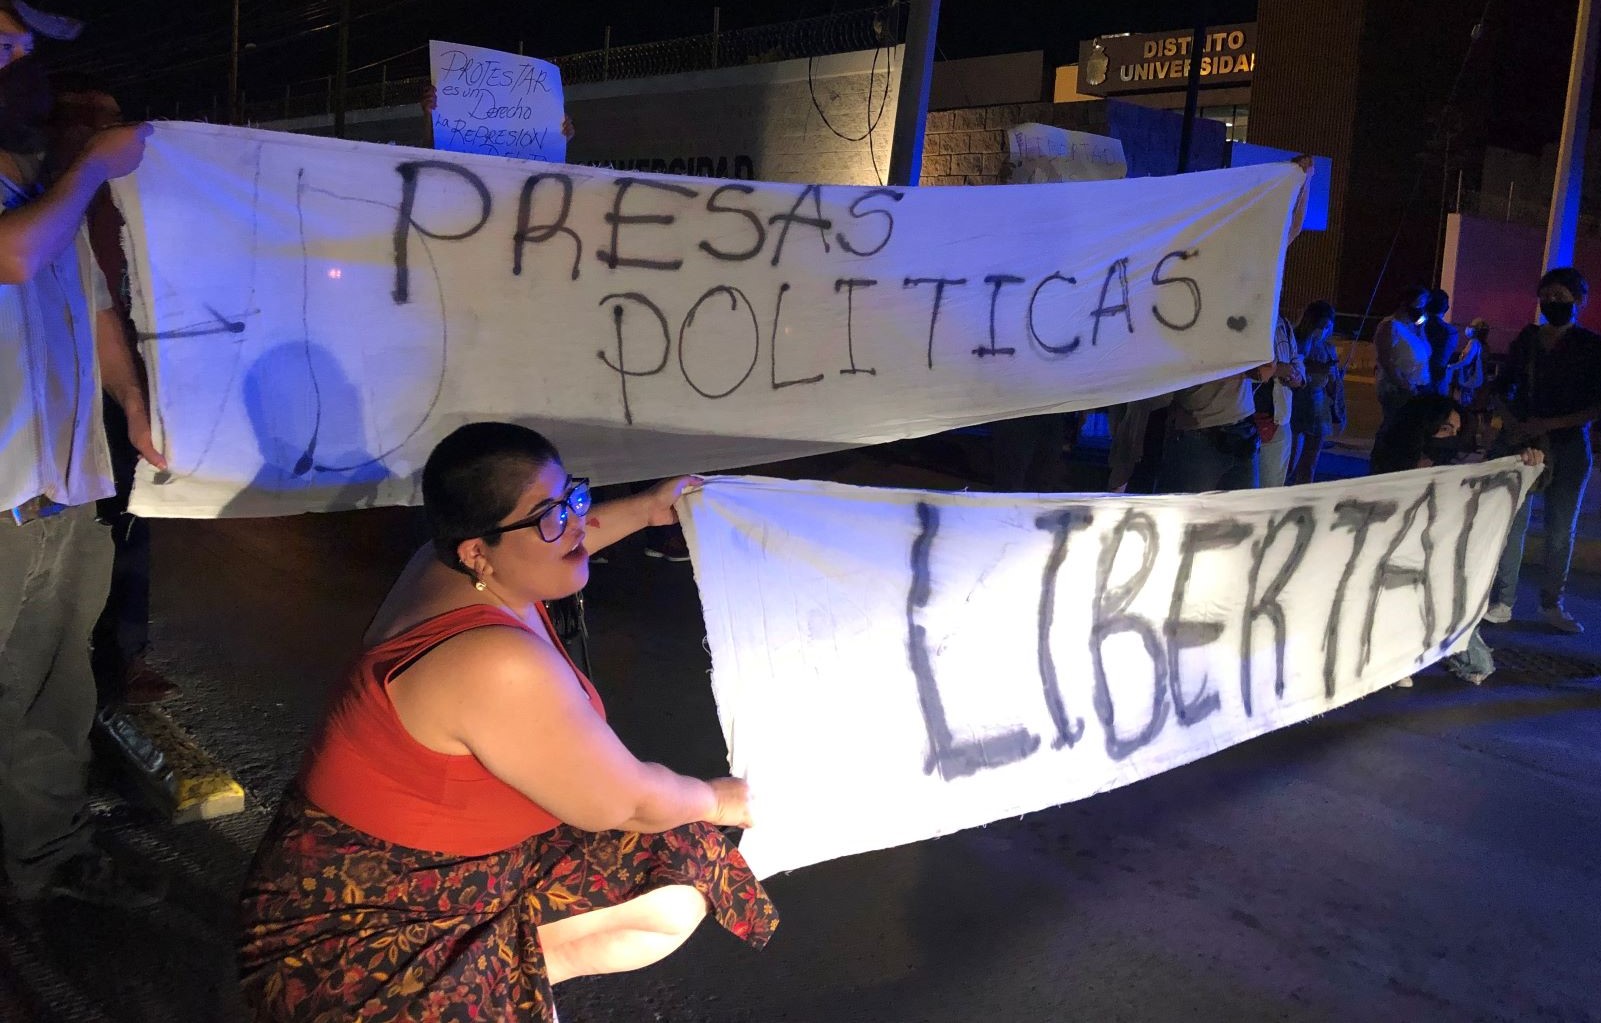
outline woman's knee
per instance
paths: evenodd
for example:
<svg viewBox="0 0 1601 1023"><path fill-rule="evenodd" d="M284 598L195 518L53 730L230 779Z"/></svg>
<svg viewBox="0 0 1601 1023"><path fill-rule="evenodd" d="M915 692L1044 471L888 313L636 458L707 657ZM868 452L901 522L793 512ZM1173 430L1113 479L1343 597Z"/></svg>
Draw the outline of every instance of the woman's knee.
<svg viewBox="0 0 1601 1023"><path fill-rule="evenodd" d="M699 890L690 885L670 885L650 892L640 897L640 901L648 906L643 923L645 928L667 934L686 934L695 930L708 911L706 900Z"/></svg>

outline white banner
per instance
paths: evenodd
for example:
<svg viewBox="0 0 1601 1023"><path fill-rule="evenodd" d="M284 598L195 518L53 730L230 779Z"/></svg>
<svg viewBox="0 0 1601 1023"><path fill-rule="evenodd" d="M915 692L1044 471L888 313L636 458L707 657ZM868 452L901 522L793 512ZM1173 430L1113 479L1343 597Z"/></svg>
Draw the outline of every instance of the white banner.
<svg viewBox="0 0 1601 1023"><path fill-rule="evenodd" d="M566 139L560 130L565 115L560 68L546 61L486 48L430 40L431 78L437 94L433 119L433 143L436 150L558 162L566 160Z"/></svg>
<svg viewBox="0 0 1601 1023"><path fill-rule="evenodd" d="M1302 172L1288 165L1121 181L1003 187L910 188L772 184L647 175L426 151L218 126L158 123L140 170L114 185L129 224L132 284L169 474L140 476L133 508L143 515L260 515L415 502L419 467L439 438L466 421L507 418L542 429L599 483L747 465L1045 411L1087 408L1157 394L1247 369L1270 358L1283 247Z"/></svg>
<svg viewBox="0 0 1601 1023"><path fill-rule="evenodd" d="M1512 459L1342 482L1221 494L1134 498L927 493L750 478L718 479L686 499L685 522L713 660L712 682L734 773L750 780L759 818L740 845L759 875L929 838L1113 789L1334 708L1386 686L1464 644L1482 613L1510 517L1536 473Z"/></svg>

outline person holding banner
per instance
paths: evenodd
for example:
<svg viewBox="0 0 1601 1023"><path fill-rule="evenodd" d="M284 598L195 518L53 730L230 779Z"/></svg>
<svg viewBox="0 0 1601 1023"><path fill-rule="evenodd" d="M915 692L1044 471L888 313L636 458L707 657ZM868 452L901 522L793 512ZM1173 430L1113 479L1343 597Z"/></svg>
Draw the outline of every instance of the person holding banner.
<svg viewBox="0 0 1601 1023"><path fill-rule="evenodd" d="M1429 393L1416 396L1396 409L1390 428L1376 438L1370 461L1370 473L1374 475L1455 463L1464 454L1463 411L1459 404L1447 396ZM1475 626L1464 651L1445 657L1444 664L1450 673L1474 686L1482 684L1495 669L1492 653ZM1531 466L1543 465L1544 455L1540 450L1531 448L1521 451L1522 462ZM1412 686L1412 679L1408 676L1396 684L1403 687Z"/></svg>
<svg viewBox="0 0 1601 1023"><path fill-rule="evenodd" d="M131 173L142 160L149 125L117 126L95 133L68 167L46 185L41 166L52 96L41 60L32 55L35 35L74 39L82 24L20 3L0 1L0 359L0 405L7 423L0 439L0 814L5 876L15 895L27 901L57 896L126 909L158 903L165 887L160 877L114 857L95 842L86 789L96 691L90 664L90 634L108 592L112 560L112 540L96 516L95 502L114 493L100 404L103 391L124 411L131 445L159 468L166 464L153 445L145 391L130 348L124 343L103 275L93 263L85 233L85 211L106 181Z"/></svg>
<svg viewBox="0 0 1601 1023"><path fill-rule="evenodd" d="M1569 267L1550 270L1541 278L1537 294L1543 323L1526 326L1513 342L1506 365L1494 385L1505 422L1497 449L1532 443L1545 449L1550 469L1542 496L1545 534L1540 598L1543 617L1557 632L1580 634L1584 626L1565 611L1563 597L1569 571L1579 510L1593 463L1590 434L1591 425L1601 414L1601 336L1576 323L1587 301L1588 285L1580 270ZM1511 621L1530 516L1530 501L1526 501L1514 520L1497 574L1485 621L1498 625Z"/></svg>
<svg viewBox="0 0 1601 1023"><path fill-rule="evenodd" d="M357 1006L364 1021L458 1018L554 1020L551 985L576 976L634 970L661 959L683 943L707 913L747 943L761 948L777 926L777 915L761 886L719 827L747 827L751 819L747 788L738 778L703 781L635 760L607 725L602 701L557 642L542 602L576 592L588 578L588 554L647 526L675 522L673 503L693 480L685 476L591 509L588 480L572 478L544 436L512 423L477 423L460 428L435 447L423 470L422 489L433 540L413 557L377 613L366 641L256 856L243 896L241 981L258 1021L343 1018Z"/></svg>

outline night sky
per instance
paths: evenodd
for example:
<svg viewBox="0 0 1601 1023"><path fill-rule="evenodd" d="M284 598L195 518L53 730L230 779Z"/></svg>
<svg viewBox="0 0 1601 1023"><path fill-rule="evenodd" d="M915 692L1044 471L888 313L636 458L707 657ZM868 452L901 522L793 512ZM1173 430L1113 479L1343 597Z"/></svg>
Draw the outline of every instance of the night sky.
<svg viewBox="0 0 1601 1023"><path fill-rule="evenodd" d="M610 24L614 46L710 31L713 0L626 0L507 4L467 0L349 0L354 17L350 63L355 67L384 60L436 37L529 52L556 56L598 48ZM226 93L230 0L41 0L42 6L89 17L90 29L76 44L46 46L51 63L96 71L111 80L131 113L171 114L175 99L194 111ZM1486 128L1487 141L1530 151L1555 138L1559 124L1577 0L1490 0L1488 25L1463 82L1464 114ZM1043 48L1053 64L1074 61L1079 41L1102 33L1172 29L1188 25L1203 5L1195 0L1140 0L1136 3L1080 0L942 0L938 56L952 58ZM249 98L281 96L287 83L304 89L333 70L338 0L242 0L245 43L257 43L242 58L242 83ZM726 0L721 5L725 30L783 21L873 5L855 0ZM1209 20L1217 24L1254 19L1256 0L1211 0ZM1467 39L1440 39L1440 46L1465 53Z"/></svg>

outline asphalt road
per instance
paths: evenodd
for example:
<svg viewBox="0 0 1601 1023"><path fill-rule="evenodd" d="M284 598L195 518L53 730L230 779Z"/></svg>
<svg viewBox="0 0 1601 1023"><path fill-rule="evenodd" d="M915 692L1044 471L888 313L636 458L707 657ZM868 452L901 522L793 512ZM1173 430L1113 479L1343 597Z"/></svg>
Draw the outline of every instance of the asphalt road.
<svg viewBox="0 0 1601 1023"><path fill-rule="evenodd" d="M815 866L769 882L784 921L768 950L754 953L709 923L667 962L636 974L574 981L558 991L563 1023L637 1020L868 1023L1094 1020L1601 1020L1601 584L1584 578L1571 608L1596 626L1587 637L1562 638L1516 623L1489 633L1504 669L1481 690L1435 675L1146 781L1072 805L925 843ZM153 913L129 916L58 906L44 912L0 905L0 1020L10 1021L231 1021L240 1017L232 980L233 898L250 856L334 678L407 550L404 513L376 511L274 520L157 523L156 641L160 656L186 689L172 714L229 764L252 795L249 811L219 822L169 827L107 789L98 801L106 831L133 854L165 862L174 873L173 896ZM593 574L590 597L597 677L617 727L638 754L690 771L716 772L722 759L691 572L626 547ZM839 479L871 479L883 469L866 459L838 458L825 467Z"/></svg>

